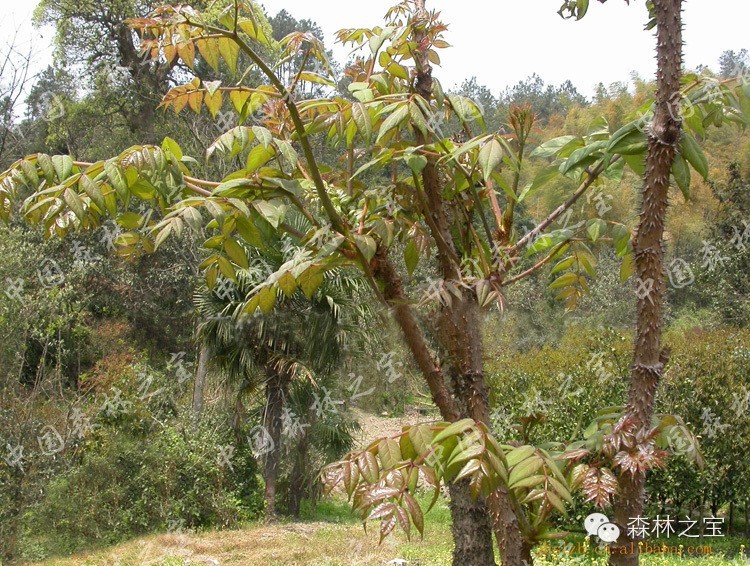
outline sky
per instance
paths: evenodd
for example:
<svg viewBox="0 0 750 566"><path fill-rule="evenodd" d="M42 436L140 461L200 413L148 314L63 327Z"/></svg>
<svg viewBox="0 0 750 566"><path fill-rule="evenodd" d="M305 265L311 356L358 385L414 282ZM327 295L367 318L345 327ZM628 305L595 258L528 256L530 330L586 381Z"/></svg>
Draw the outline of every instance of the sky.
<svg viewBox="0 0 750 566"><path fill-rule="evenodd" d="M442 19L450 26L445 38L454 46L441 52L442 66L434 72L447 89L474 75L495 94L537 72L547 83L559 84L569 79L587 96L592 95L598 83L628 82L633 72L650 79L655 69L653 33L643 30L647 15L643 0L631 0L629 7L623 0L609 0L605 5L592 0L589 14L581 21L564 20L557 15L561 0L428 0L428 7L442 12ZM750 0L690 0L685 3L685 61L690 69L702 63L716 68L718 59L723 50L749 48ZM345 27L372 27L383 24L383 17L395 0L260 0L270 15L286 8L296 19L314 19L325 32L327 46L333 49L337 59L345 61L350 50L334 45L334 32ZM29 22L34 2L14 0L0 0L0 46L18 29L17 47L33 50L34 70L42 69L51 59L52 30L34 30Z"/></svg>

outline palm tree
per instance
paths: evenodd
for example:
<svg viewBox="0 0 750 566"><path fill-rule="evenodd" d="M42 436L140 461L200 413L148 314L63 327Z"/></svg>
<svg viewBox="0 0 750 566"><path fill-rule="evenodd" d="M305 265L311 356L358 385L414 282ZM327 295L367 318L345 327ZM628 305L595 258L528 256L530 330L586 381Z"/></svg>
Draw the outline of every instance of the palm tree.
<svg viewBox="0 0 750 566"><path fill-rule="evenodd" d="M247 250L250 261L247 269L238 271L236 283L221 278L213 290L203 287L196 292L195 303L200 319L198 327L198 341L212 353L212 362L225 373L230 382L238 384L240 392L236 402L235 425L239 425L243 413L242 396L265 387L265 400L262 423L271 449L264 454L263 470L267 517L274 517L277 482L281 455L282 417L294 381L303 380L315 387L319 378L328 378L343 361L347 351L354 351L370 339L367 321L373 317L373 309L362 299L367 290L365 281L357 273L339 268L326 272L324 282L310 299L299 289L288 295L278 294L274 310L266 314L238 315L246 303L246 297L257 294L257 286L267 280L270 273L284 271L283 265L293 265L304 251L282 237L274 245L263 250ZM302 455L306 454L310 440L307 433L303 441ZM298 500L292 507L299 513ZM343 447L345 442L332 444Z"/></svg>

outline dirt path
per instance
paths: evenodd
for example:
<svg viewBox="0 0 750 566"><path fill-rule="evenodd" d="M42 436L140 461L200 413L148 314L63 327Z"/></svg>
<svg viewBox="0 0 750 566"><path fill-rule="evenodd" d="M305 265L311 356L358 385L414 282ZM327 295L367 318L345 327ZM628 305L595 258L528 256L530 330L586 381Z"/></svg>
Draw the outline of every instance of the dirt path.
<svg viewBox="0 0 750 566"><path fill-rule="evenodd" d="M353 411L361 426L361 430L357 438L356 444L356 448L362 448L367 446L371 442L376 439L396 435L402 431L403 426L412 425L422 422L433 420L433 417L421 415L416 408L408 408L403 417L388 417L375 415L367 413L359 409L354 409Z"/></svg>

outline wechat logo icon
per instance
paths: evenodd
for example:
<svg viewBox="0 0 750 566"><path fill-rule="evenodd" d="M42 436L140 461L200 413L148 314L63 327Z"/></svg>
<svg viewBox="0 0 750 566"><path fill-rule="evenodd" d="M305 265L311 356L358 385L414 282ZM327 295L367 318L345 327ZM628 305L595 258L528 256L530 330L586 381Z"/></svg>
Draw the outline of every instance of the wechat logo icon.
<svg viewBox="0 0 750 566"><path fill-rule="evenodd" d="M590 515L585 519L584 524L587 533L591 536L598 536L602 542L611 543L615 542L620 537L620 531L619 527L610 521L604 514L599 513L595 513Z"/></svg>

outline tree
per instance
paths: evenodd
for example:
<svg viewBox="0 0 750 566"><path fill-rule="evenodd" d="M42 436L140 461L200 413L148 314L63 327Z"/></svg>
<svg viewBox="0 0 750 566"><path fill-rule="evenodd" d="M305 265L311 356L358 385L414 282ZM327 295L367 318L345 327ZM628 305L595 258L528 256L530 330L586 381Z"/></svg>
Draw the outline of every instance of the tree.
<svg viewBox="0 0 750 566"><path fill-rule="evenodd" d="M2 80L0 84L0 161L4 166L7 162L7 146L13 137L12 132L17 106L29 79L29 72L30 54L20 52L15 45L15 35L0 53L0 76Z"/></svg>
<svg viewBox="0 0 750 566"><path fill-rule="evenodd" d="M357 344L366 339L371 313L367 304L361 301L362 289L365 284L358 276L341 269L327 271L323 284L309 295L288 278L280 284L285 290L272 313L243 319L239 325L231 315L243 306L247 297L271 275L305 251L280 240L266 243L262 252L252 249L248 253L240 243L225 242L240 265L244 264L243 253L249 261L243 270L239 270L236 284L222 276L214 289L202 288L196 296L196 307L201 320L198 327L199 340L212 354L213 363L222 368L232 381L241 383L240 396L264 387L263 434L271 450L263 450L266 514L270 519L276 515L277 481L281 463L283 417L295 380L310 380L316 382L330 375L342 362L345 348L355 351Z"/></svg>
<svg viewBox="0 0 750 566"><path fill-rule="evenodd" d="M532 152L529 137L536 119L529 107L513 107L508 114L508 133L483 134L484 119L476 103L460 95L446 95L433 73L445 26L420 0L403 2L389 11L387 28L341 30L338 40L364 50L364 55L348 69L350 97L333 95L301 102L294 97L299 82L336 86L325 74L301 72L286 86L250 43L270 43L248 8L239 5L223 14L217 24L192 9L166 6L130 24L142 33L143 46L157 56L166 37L178 41L177 55L190 67L190 45L215 69L222 59L233 70L242 52L265 76L269 84L256 88L202 82L197 78L168 92L162 104L179 112L187 106L198 113L204 105L214 117L228 97L243 123L224 134L206 150L209 158L227 158L236 170L217 182L191 175L191 160L171 138L158 146L136 146L109 160L86 164L65 156L34 155L18 162L0 180L3 213L11 214L11 201L31 193L23 207L24 216L54 236L97 225L105 215L128 218L134 227L119 239L124 255L152 251L173 233L179 236L186 227L212 233L205 245L215 252L202 264L210 287L222 276L235 281L242 273L245 255L237 253L237 236L256 249L280 233L307 250L269 276L231 315L237 320L273 309L288 284L313 293L325 280L324 272L344 265L361 269L375 297L388 307L399 327L445 423L415 428L427 452L416 451L404 460L413 469L443 446L435 467L450 489L456 565L493 563L492 532L496 534L504 562L513 566L531 561L531 547L550 535L548 519L568 493L573 478L561 470L589 453L560 447L555 453L531 446L502 446L489 433L490 406L482 358L482 309L504 302L504 289L554 263L552 287L572 310L585 293L594 270L586 243L610 240L627 267L632 264L630 232L622 224L591 217L559 229L555 225L603 175L620 176L625 165L642 175L647 142L639 117L614 133L603 120L587 136L567 136L544 143ZM409 509L403 484L397 488L401 458L391 439L350 462L341 480L364 492L385 481L381 533L419 521L421 510ZM520 205L532 194L550 185L566 191L562 202L525 233L518 224ZM299 55L316 58L330 72L324 46L314 35L296 32L284 38L282 59ZM420 261L429 262L435 277L423 301L408 296L404 282ZM318 137L344 152L344 165L320 165L310 140ZM162 219L144 220L127 208L134 199L148 200L164 214ZM747 94L726 89L734 119L740 120ZM424 325L418 324L415 302L431 302L435 313ZM525 179L531 157L550 161L529 183ZM306 232L287 221L290 208L305 217L310 227ZM407 270L400 271L391 257L400 243ZM261 107L267 115L260 126L244 124ZM696 143L688 160L701 171L702 154ZM449 119L458 123L465 141L450 138ZM696 77L694 92L700 94L707 82ZM685 184L685 168L675 171L682 188ZM369 467L376 452L382 460L377 469ZM372 158L354 172L356 158ZM722 108L723 100L711 100L713 108Z"/></svg>

